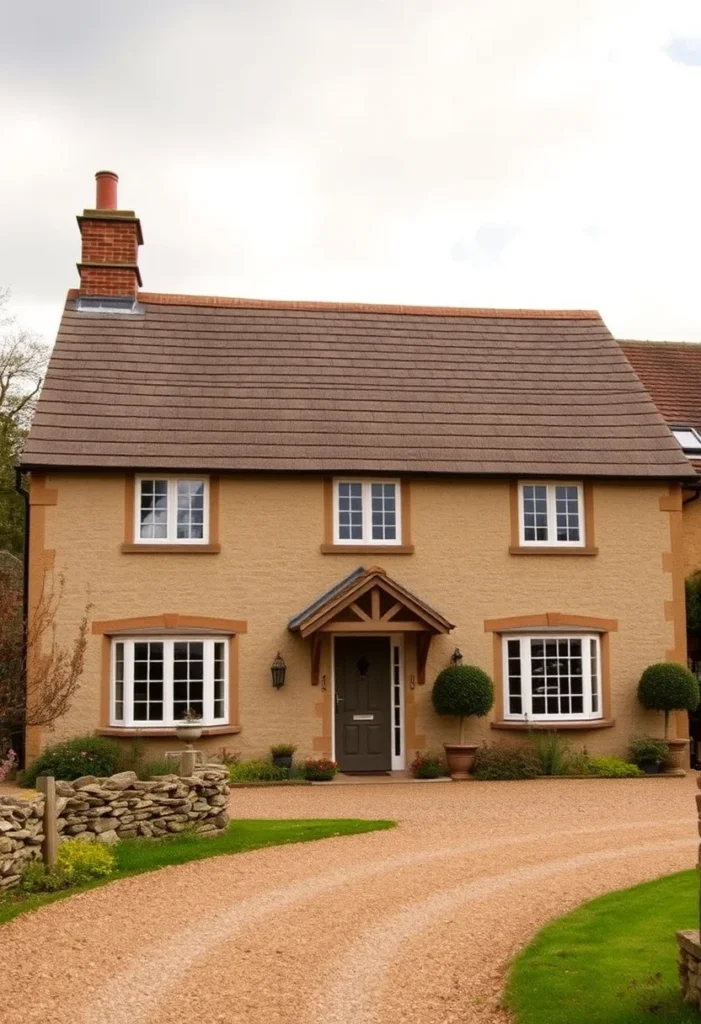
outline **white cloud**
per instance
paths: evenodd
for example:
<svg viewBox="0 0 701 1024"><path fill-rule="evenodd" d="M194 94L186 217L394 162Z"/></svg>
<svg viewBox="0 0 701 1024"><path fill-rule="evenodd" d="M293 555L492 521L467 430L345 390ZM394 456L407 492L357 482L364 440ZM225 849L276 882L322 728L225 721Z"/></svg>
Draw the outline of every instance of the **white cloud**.
<svg viewBox="0 0 701 1024"><path fill-rule="evenodd" d="M0 208L5 244L0 255L0 282L9 284L27 321L50 332L67 287L75 284L79 242L73 215L93 200L92 173L109 165L121 173L121 200L141 215L146 242L141 262L147 290L309 298L501 306L599 307L617 336L701 339L701 311L696 300L701 144L694 127L701 99L701 68L671 58L670 42L701 38L701 13L695 0L581 0L576 5L555 0L334 0L283 0L123 3L115 27L112 6L65 0L59 18L52 3L39 20L35 9L13 11L4 35L13 48L0 63L0 137L11 142L0 168ZM500 225L509 237L500 248L492 234Z"/></svg>

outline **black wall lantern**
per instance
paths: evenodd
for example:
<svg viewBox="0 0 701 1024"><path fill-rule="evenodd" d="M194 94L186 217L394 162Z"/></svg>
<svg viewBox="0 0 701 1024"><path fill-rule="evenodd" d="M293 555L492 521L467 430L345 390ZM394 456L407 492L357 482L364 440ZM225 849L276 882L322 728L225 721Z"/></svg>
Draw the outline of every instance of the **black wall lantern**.
<svg viewBox="0 0 701 1024"><path fill-rule="evenodd" d="M279 652L278 653L271 666L272 686L279 690L284 685L286 672L286 664Z"/></svg>
<svg viewBox="0 0 701 1024"><path fill-rule="evenodd" d="M456 647L451 657L451 662L455 665L460 665L463 660L463 655L459 648Z"/></svg>

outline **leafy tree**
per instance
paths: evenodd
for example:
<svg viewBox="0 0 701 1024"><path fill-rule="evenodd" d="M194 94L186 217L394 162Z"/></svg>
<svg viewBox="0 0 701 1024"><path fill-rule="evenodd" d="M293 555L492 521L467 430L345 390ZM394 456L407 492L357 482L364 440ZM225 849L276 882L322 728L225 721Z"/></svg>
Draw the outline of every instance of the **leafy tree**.
<svg viewBox="0 0 701 1024"><path fill-rule="evenodd" d="M24 543L24 504L15 489L15 468L20 458L46 367L48 350L36 335L20 326L8 310L9 292L0 288L0 549L22 556Z"/></svg>

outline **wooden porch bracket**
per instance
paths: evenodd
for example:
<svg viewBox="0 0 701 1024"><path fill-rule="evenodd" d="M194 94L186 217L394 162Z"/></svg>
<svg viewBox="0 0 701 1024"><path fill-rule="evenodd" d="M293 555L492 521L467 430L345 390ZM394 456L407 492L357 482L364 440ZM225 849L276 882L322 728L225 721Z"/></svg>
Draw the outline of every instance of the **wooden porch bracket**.
<svg viewBox="0 0 701 1024"><path fill-rule="evenodd" d="M417 677L417 681L419 685L424 685L426 680L426 666L428 654L433 633L429 632L418 632L416 636Z"/></svg>
<svg viewBox="0 0 701 1024"><path fill-rule="evenodd" d="M316 687L319 683L319 675L322 640L322 636L319 632L311 635L311 684Z"/></svg>

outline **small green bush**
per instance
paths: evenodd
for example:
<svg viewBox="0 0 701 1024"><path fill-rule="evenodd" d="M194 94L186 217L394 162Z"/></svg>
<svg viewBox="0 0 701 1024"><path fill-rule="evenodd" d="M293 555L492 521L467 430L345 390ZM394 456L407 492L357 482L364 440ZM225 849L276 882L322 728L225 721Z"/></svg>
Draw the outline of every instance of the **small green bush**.
<svg viewBox="0 0 701 1024"><path fill-rule="evenodd" d="M601 777L618 778L641 777L644 773L635 765L613 756L592 756L587 759L584 774Z"/></svg>
<svg viewBox="0 0 701 1024"><path fill-rule="evenodd" d="M239 762L229 766L229 780L233 783L264 781L279 781L288 778L286 769L274 766L271 762L263 760L250 760Z"/></svg>
<svg viewBox="0 0 701 1024"><path fill-rule="evenodd" d="M337 772L337 763L332 760L324 758L308 758L304 763L304 768L305 778L309 781L331 781Z"/></svg>
<svg viewBox="0 0 701 1024"><path fill-rule="evenodd" d="M656 739L646 736L632 736L629 742L629 751L631 759L634 763L638 765L644 761L652 761L661 762L665 760L669 751L669 745L663 740Z"/></svg>
<svg viewBox="0 0 701 1024"><path fill-rule="evenodd" d="M571 757L569 743L553 730L546 732L533 732L529 738L531 744L540 764L540 770L539 774L549 776L561 776L569 773Z"/></svg>
<svg viewBox="0 0 701 1024"><path fill-rule="evenodd" d="M270 750L273 757L292 757L297 748L296 745L289 743L280 743L271 746Z"/></svg>
<svg viewBox="0 0 701 1024"><path fill-rule="evenodd" d="M464 719L469 716L484 717L494 705L494 686L489 676L478 667L470 665L451 665L440 672L435 681L432 692L432 702L438 715L458 717L459 721L459 742L463 743L463 729Z"/></svg>
<svg viewBox="0 0 701 1024"><path fill-rule="evenodd" d="M665 739L668 735L669 715L672 711L680 710L695 711L700 701L699 682L695 675L683 665L675 663L656 663L645 669L638 685L638 698L643 707L649 710L663 711L665 716Z"/></svg>
<svg viewBox="0 0 701 1024"><path fill-rule="evenodd" d="M520 744L494 743L481 746L477 749L473 772L476 778L483 780L510 780L536 778L541 772L539 757L530 745Z"/></svg>
<svg viewBox="0 0 701 1024"><path fill-rule="evenodd" d="M22 874L19 884L20 890L26 893L47 893L59 891L69 887L71 883L69 878L65 871L56 869L47 870L41 861L33 861L27 865Z"/></svg>
<svg viewBox="0 0 701 1024"><path fill-rule="evenodd" d="M136 773L138 778L143 781L149 781L158 776L171 774L179 772L179 765L176 760L163 756L161 757L156 757L142 761L133 769Z"/></svg>
<svg viewBox="0 0 701 1024"><path fill-rule="evenodd" d="M115 858L108 847L98 842L89 843L81 840L64 840L58 848L56 868L48 869L39 861L32 862L24 870L19 886L26 893L53 892L74 886L84 885L94 880L108 877L115 869Z"/></svg>
<svg viewBox="0 0 701 1024"><path fill-rule="evenodd" d="M440 755L428 753L424 754L417 752L416 756L411 763L410 768L414 777L422 779L430 779L439 778L445 776L447 772L447 767L444 759Z"/></svg>
<svg viewBox="0 0 701 1024"><path fill-rule="evenodd" d="M98 842L90 843L78 840L64 840L59 846L57 854L57 869L65 871L73 885L81 885L98 878L106 877L112 873L115 867L115 859L111 850L105 844Z"/></svg>
<svg viewBox="0 0 701 1024"><path fill-rule="evenodd" d="M119 744L108 738L88 735L71 739L46 748L22 773L21 784L31 788L35 787L37 777L45 775L52 775L58 780L71 781L85 775L106 776L113 774L120 768L123 760L123 754Z"/></svg>

